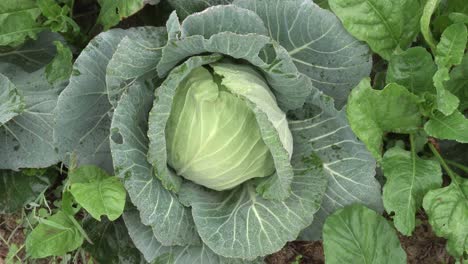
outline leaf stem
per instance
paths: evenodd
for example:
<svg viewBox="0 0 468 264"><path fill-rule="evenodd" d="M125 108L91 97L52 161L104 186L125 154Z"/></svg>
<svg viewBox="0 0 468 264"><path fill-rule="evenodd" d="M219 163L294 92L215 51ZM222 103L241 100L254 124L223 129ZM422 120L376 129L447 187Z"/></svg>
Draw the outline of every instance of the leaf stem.
<svg viewBox="0 0 468 264"><path fill-rule="evenodd" d="M452 171L443 158L437 150L433 145L434 144L428 144L431 150L441 165L450 177L452 184L454 184L459 190L462 194L464 194L460 185L459 184L457 177L461 177L456 174L456 173Z"/></svg>
<svg viewBox="0 0 468 264"><path fill-rule="evenodd" d="M454 161L445 159L446 163L464 171L464 172L468 173L468 167Z"/></svg>

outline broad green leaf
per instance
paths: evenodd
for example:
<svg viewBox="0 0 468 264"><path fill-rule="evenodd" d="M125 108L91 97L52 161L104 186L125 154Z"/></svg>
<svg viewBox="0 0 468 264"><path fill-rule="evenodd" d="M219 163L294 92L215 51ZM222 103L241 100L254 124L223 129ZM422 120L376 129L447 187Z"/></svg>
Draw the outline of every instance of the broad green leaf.
<svg viewBox="0 0 468 264"><path fill-rule="evenodd" d="M165 245L177 245L196 244L200 242L190 213L190 209L182 205L175 194L165 189L159 180L154 175L152 166L147 162L147 157L149 141L146 134L148 130L148 114L152 107L154 90L154 85L147 85L137 82L128 88L122 97L114 113L111 128L111 147L113 160L117 176L123 179L125 187L132 202L139 209L142 224L150 226L154 231L154 239Z"/></svg>
<svg viewBox="0 0 468 264"><path fill-rule="evenodd" d="M390 214L394 212L393 220L396 228L404 235L410 236L415 226L415 214L422 204L424 195L431 189L439 188L442 183L442 174L440 164L433 160L425 160L418 157L415 150L406 151L398 147L394 147L385 152L382 162L383 172L387 180L383 189L383 200L386 211Z"/></svg>
<svg viewBox="0 0 468 264"><path fill-rule="evenodd" d="M37 21L41 13L34 0L2 0L0 3L0 46L17 46L23 43L28 38L36 39L37 34L46 28L41 26L39 22Z"/></svg>
<svg viewBox="0 0 468 264"><path fill-rule="evenodd" d="M460 100L448 90L446 88L446 84L450 79L449 73L447 68L441 68L433 75L433 82L436 89L437 94L436 101L436 108L445 115L449 115L453 113L458 107Z"/></svg>
<svg viewBox="0 0 468 264"><path fill-rule="evenodd" d="M461 64L453 68L450 74L450 80L444 83L446 89L456 96L460 99L459 110L462 111L468 109L468 89L465 87L468 87L468 53L466 53L463 58Z"/></svg>
<svg viewBox="0 0 468 264"><path fill-rule="evenodd" d="M355 204L339 210L327 218L323 231L323 244L325 257L327 264L356 263L383 263L402 264L406 263L406 256L405 252L402 248L394 229L385 218L373 211L361 205Z"/></svg>
<svg viewBox="0 0 468 264"><path fill-rule="evenodd" d="M5 76L0 73L0 125L4 124L16 116L24 111L25 105L23 96L19 92L16 88L14 84Z"/></svg>
<svg viewBox="0 0 468 264"><path fill-rule="evenodd" d="M337 111L331 98L319 92L315 92L308 98L303 108L289 113L289 125L294 137L294 152L299 151L306 153L312 153L309 157L305 157L303 161L304 165L316 164L322 168L328 178L328 186L319 211L315 214L313 223L301 232L300 240L316 240L321 238L323 224L327 216L337 210L349 204L358 203L364 204L379 212L383 211L380 185L375 178L375 171L376 161L363 143L358 140L352 131L346 118L345 110Z"/></svg>
<svg viewBox="0 0 468 264"><path fill-rule="evenodd" d="M107 96L107 89L105 80L106 68L120 41L126 36L138 31L138 29L123 30L115 29L100 34L92 40L75 61L71 77L68 85L58 98L56 113L56 120L54 128L54 142L64 163L68 163L70 159L68 155L76 156L78 165L93 164L103 168L109 172L113 172L109 144L110 113L112 109Z"/></svg>
<svg viewBox="0 0 468 264"><path fill-rule="evenodd" d="M59 157L53 144L52 133L52 128L54 120L53 114L59 93L63 89L63 85L52 86L47 82L43 68L31 73L26 72L14 65L0 62L0 71L11 80L23 97L25 105L22 113L16 116L1 126L0 127L0 160L0 169L14 169L30 167L33 168L40 168L47 167L58 162Z"/></svg>
<svg viewBox="0 0 468 264"><path fill-rule="evenodd" d="M116 25L122 20L134 14L143 8L147 3L155 5L160 2L157 0L128 0L124 1L106 0L98 0L99 5L101 7L97 22L104 26L105 31L112 27Z"/></svg>
<svg viewBox="0 0 468 264"><path fill-rule="evenodd" d="M268 30L268 35L285 48L299 71L310 78L314 86L335 99L335 103L340 110L345 103L349 93L359 82L363 78L369 75L371 67L371 55L367 45L358 41L345 30L338 18L329 11L321 9L311 1L297 1L269 0L265 1L253 0L235 0L234 4L251 10L257 13L263 21ZM269 54L264 53L263 57L273 57Z"/></svg>
<svg viewBox="0 0 468 264"><path fill-rule="evenodd" d="M431 49L433 53L436 53L436 41L435 41L431 31L430 24L431 26L431 18L435 10L438 6L440 2L440 0L427 0L424 7L420 22L420 29L423 36L425 40Z"/></svg>
<svg viewBox="0 0 468 264"><path fill-rule="evenodd" d="M392 1L388 0L329 0L330 7L343 23L344 27L354 36L358 39L367 42L373 51L377 53L384 59L389 60L394 50L398 47L406 49L413 40L418 32L418 20L421 15L421 8L419 1L405 0Z"/></svg>
<svg viewBox="0 0 468 264"><path fill-rule="evenodd" d="M121 218L112 222L104 218L101 222L97 222L91 217L84 220L83 227L93 244L85 243L83 247L93 258L100 263L135 263L133 264L143 263L143 257L136 247L135 248L122 219Z"/></svg>
<svg viewBox="0 0 468 264"><path fill-rule="evenodd" d="M459 257L464 253L468 252L468 225L466 224L468 221L468 180L460 178L456 178L458 182L452 182L449 186L428 192L424 197L423 206L429 218L429 222L437 236L441 236L448 239L447 248L450 254Z"/></svg>
<svg viewBox="0 0 468 264"><path fill-rule="evenodd" d="M426 133L430 136L440 139L446 139L455 140L462 143L468 143L468 119L466 119L462 113L457 110L450 115L446 116L440 112L436 112L429 120L424 126Z"/></svg>
<svg viewBox="0 0 468 264"><path fill-rule="evenodd" d="M106 216L112 221L118 218L123 212L125 204L126 193L122 184L118 178L113 176L109 176L106 172L94 166L83 166L69 173L70 191L78 204L82 206L89 214L100 222L102 214Z"/></svg>
<svg viewBox="0 0 468 264"><path fill-rule="evenodd" d="M68 80L72 72L72 64L73 56L71 51L69 47L65 46L62 42L58 41L53 41L57 49L57 53L56 57L52 61L52 62L47 65L46 70L46 77L49 83L53 84L59 81Z"/></svg>
<svg viewBox="0 0 468 264"><path fill-rule="evenodd" d="M464 24L458 23L459 24L454 24L446 28L442 35L439 43L436 50L435 59L436 64L440 67L445 67L450 68L451 66L460 64L462 60L464 52L466 47L468 34L466 26Z"/></svg>
<svg viewBox="0 0 468 264"><path fill-rule="evenodd" d="M137 248L141 251L148 262L154 263L183 264L189 263L194 264L203 264L207 263L214 264L238 264L261 263L260 261L256 262L244 260L225 258L216 254L208 247L205 244L192 246L164 246L156 239L155 230L148 226L142 224L138 211L134 209L125 210L123 217L129 234Z"/></svg>
<svg viewBox="0 0 468 264"><path fill-rule="evenodd" d="M394 55L390 58L386 78L386 83L396 83L405 87L411 92L415 94L420 95L425 92L435 93L432 81L433 80L429 77L434 75L437 69L430 53L425 49L421 47L415 47Z"/></svg>
<svg viewBox="0 0 468 264"><path fill-rule="evenodd" d="M384 134L388 132L403 133L409 133L417 130L421 125L422 120L419 111L418 104L420 100L418 97L411 93L404 87L394 83L390 83L382 90L375 90L371 88L369 78L366 78L353 90L349 98L347 109L347 116L351 127L354 132L366 145L372 154L377 160L381 160L382 142Z"/></svg>
<svg viewBox="0 0 468 264"><path fill-rule="evenodd" d="M17 172L9 170L0 170L0 214L15 213L28 203L34 201L37 197L42 192L50 186L50 174L45 174L35 173L35 175L29 176L26 175L22 172Z"/></svg>
<svg viewBox="0 0 468 264"><path fill-rule="evenodd" d="M26 243L26 252L33 258L42 258L50 256L61 256L80 247L84 240L83 236L75 226L69 217L61 211L58 211L57 213L47 218L47 223L41 223L33 229L33 231L27 236Z"/></svg>
<svg viewBox="0 0 468 264"><path fill-rule="evenodd" d="M202 11L208 8L208 7L220 5L230 4L233 0L168 0L169 4L177 11L177 15L183 19L184 18L194 13Z"/></svg>
<svg viewBox="0 0 468 264"><path fill-rule="evenodd" d="M161 56L162 48L166 43L167 39L167 34L165 28L146 27L136 28L138 33L131 36L124 37L117 47L106 69L106 83L109 100L115 108L121 95L124 92L134 83L139 80L147 78L153 78L157 75L156 70L156 66L159 62Z"/></svg>

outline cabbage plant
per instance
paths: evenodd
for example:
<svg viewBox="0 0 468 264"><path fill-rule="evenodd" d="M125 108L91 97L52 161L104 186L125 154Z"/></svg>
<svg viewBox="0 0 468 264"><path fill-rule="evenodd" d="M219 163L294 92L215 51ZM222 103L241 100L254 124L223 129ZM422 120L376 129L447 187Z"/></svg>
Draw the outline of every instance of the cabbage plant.
<svg viewBox="0 0 468 264"><path fill-rule="evenodd" d="M79 164L95 164L121 177L130 198L124 217L131 238L147 260L174 263L220 263L261 261L262 257L279 250L289 240L318 238L324 218L337 209L355 202L363 203L377 210L381 209L379 185L374 178L375 160L353 134L342 110L351 88L370 72L371 59L368 47L348 34L334 15L309 1L295 0L241 0L237 1L204 1L200 5L171 0L176 10L170 16L165 27L139 27L126 30L112 29L99 35L87 46L76 60L70 82L58 99L54 141L63 160L73 156Z"/></svg>

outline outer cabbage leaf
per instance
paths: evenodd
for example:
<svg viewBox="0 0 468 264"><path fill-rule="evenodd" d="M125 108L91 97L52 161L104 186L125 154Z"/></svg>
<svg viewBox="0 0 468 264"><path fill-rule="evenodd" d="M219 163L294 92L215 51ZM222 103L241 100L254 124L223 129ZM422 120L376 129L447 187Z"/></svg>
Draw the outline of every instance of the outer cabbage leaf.
<svg viewBox="0 0 468 264"><path fill-rule="evenodd" d="M150 227L143 225L141 220L138 215L138 210L130 209L124 213L123 217L129 233L136 247L141 251L148 262L166 264L184 264L188 263L195 264L203 264L207 263L218 264L236 264L261 263L261 261L255 262L251 262L243 260L225 258L216 254L204 244L197 246L173 246L171 247L163 246L155 237L154 231Z"/></svg>
<svg viewBox="0 0 468 264"><path fill-rule="evenodd" d="M20 47L12 50L9 50L3 53L0 53L0 61L10 63L19 66L24 70L28 72L32 72L44 67L47 64L55 57L56 53L56 48L53 42L58 40L63 41L63 38L58 34L45 31L39 34L37 40L32 40L27 42Z"/></svg>
<svg viewBox="0 0 468 264"><path fill-rule="evenodd" d="M13 83L5 76L0 73L0 125L3 125L10 120L19 114L24 111L25 104L24 103L24 99L22 95L18 91Z"/></svg>
<svg viewBox="0 0 468 264"><path fill-rule="evenodd" d="M231 3L233 1L231 0L168 0L169 4L177 11L178 15L182 18L184 18L194 13L202 11L212 6L222 5Z"/></svg>
<svg viewBox="0 0 468 264"><path fill-rule="evenodd" d="M261 70L276 97L278 104L283 111L299 108L303 105L305 97L309 95L312 88L310 80L298 72L296 67L285 49L279 46L269 38L265 36L251 33L255 33L259 30L263 30L263 24L256 26L261 28L255 30L255 32L246 31L247 27L240 28L233 24L228 24L222 27L225 31L214 34L207 39L203 35L205 32L202 27L192 28L190 32L183 31L183 26L178 23L177 17L174 12L169 19L167 27L168 29L169 41L167 46L163 50L163 54L158 69L159 76L164 76L175 66L188 57L205 52L225 54L234 58L248 61L251 64ZM241 16L243 12L236 12L240 8L234 9L230 6L218 7L220 8L209 9L199 14L194 14L199 17L196 21L202 25L202 18L211 21L211 17L220 12L229 12L231 19L237 16ZM270 58L263 57L263 53L273 54L274 56ZM251 11L244 9L245 15L251 15ZM215 33L216 27L208 31ZM217 22L222 24L224 20ZM236 19L241 21L242 17ZM198 32L194 31L198 28Z"/></svg>
<svg viewBox="0 0 468 264"><path fill-rule="evenodd" d="M107 90L110 103L115 107L121 95L126 89L134 83L139 80L156 76L156 66L159 62L161 55L162 47L167 41L166 36L167 36L165 28L143 27L138 29L138 34L134 34L124 37L117 47L107 67L106 73L106 77Z"/></svg>
<svg viewBox="0 0 468 264"><path fill-rule="evenodd" d="M106 73L107 67L118 45L124 37L128 36L137 40L142 39L141 35L147 33L150 29L142 28L135 28L127 30L116 29L102 33L92 40L75 61L73 72L69 84L61 94L58 102L56 124L54 128L54 140L64 162L69 162L67 155L76 155L78 164L91 164L100 166L109 172L113 171L109 145L109 132L111 117L113 109L109 101L106 79ZM155 37L154 42L162 40L155 35L149 35ZM111 84L115 86L117 81L113 80ZM134 50L126 50L130 53Z"/></svg>
<svg viewBox="0 0 468 264"><path fill-rule="evenodd" d="M31 73L27 73L17 66L7 63L0 63L0 71L4 73L15 84L17 89L23 96L25 105L22 113L0 126L0 161L0 169L11 169L16 170L20 168L43 168L59 162L59 157L53 144L52 134L52 130L54 119L53 115L59 93L63 89L63 85L51 86L46 79L45 73L43 68Z"/></svg>
<svg viewBox="0 0 468 264"><path fill-rule="evenodd" d="M379 184L375 177L375 160L364 144L358 140L352 131L346 118L345 110L337 111L331 98L320 93L316 92L309 97L303 109L291 112L289 124L294 137L294 152L298 149L305 149L312 154L305 160L309 163L315 163L322 167L328 179L328 186L319 211L315 216L314 222L300 234L300 238L306 240L318 240L321 236L323 223L329 214L349 204L358 203L364 204L379 212L383 210Z"/></svg>
<svg viewBox="0 0 468 264"><path fill-rule="evenodd" d="M314 86L335 99L336 106L340 108L344 105L351 89L364 77L369 75L371 67L371 55L367 45L358 41L347 32L334 14L327 10L322 9L311 1L295 0L235 0L234 4L251 10L258 14L263 21L268 31L268 35L286 49L299 71L310 78ZM266 53L261 56L267 59L270 54Z"/></svg>

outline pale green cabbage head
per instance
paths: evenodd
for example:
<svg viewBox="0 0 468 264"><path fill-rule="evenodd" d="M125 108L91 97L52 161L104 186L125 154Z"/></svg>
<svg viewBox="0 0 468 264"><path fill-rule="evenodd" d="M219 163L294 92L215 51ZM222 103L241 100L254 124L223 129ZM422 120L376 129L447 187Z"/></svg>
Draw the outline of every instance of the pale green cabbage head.
<svg viewBox="0 0 468 264"><path fill-rule="evenodd" d="M275 98L262 76L248 66L229 63L218 63L205 67L200 67L193 70L177 89L169 119L166 128L166 134L168 157L168 163L177 173L187 179L204 186L219 191L232 188L252 178L269 176L275 172L275 166L271 153L262 138L260 129L255 116L244 98L246 97L253 102L263 105L271 112L272 123L280 128L281 137L290 154L292 151L292 139L284 113L278 107Z"/></svg>

